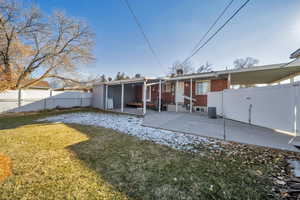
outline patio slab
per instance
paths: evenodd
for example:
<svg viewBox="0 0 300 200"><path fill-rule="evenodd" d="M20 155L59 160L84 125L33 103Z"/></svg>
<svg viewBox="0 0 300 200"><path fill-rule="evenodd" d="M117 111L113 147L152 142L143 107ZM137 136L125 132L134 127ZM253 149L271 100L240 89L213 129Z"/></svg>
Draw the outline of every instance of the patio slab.
<svg viewBox="0 0 300 200"><path fill-rule="evenodd" d="M282 133L281 133L274 130L244 123L231 120L224 120L220 118L216 119L209 119L206 115L202 115L198 113L187 113L165 112L157 113L159 112L152 112L147 114L144 118L143 125L149 127L158 128L180 132L190 134L210 137L220 139L224 139L224 134L226 139L226 140L236 142L261 146L269 147L277 149L300 152L300 150L293 145L288 143L294 136Z"/></svg>

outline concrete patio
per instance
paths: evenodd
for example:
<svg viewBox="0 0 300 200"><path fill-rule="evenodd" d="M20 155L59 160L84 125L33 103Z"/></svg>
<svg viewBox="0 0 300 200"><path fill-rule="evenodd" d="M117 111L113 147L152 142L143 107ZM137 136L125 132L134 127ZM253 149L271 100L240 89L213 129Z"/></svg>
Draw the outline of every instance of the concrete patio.
<svg viewBox="0 0 300 200"><path fill-rule="evenodd" d="M198 113L192 113L160 112L150 112L145 115L143 125L145 126L175 131L190 134L204 136L221 139L224 139L224 132L227 141L231 141L236 142L261 146L269 147L277 149L300 152L300 149L297 148L288 142L294 137L291 135L281 133L271 129L260 127L239 122L231 120L225 120L225 130L224 127L224 120L220 118L216 119L209 119L206 115L202 115Z"/></svg>
<svg viewBox="0 0 300 200"><path fill-rule="evenodd" d="M123 113L122 110L120 108L116 109L109 110L117 113L131 114L132 115L143 116L143 109L141 108L129 108L125 107L123 110Z"/></svg>

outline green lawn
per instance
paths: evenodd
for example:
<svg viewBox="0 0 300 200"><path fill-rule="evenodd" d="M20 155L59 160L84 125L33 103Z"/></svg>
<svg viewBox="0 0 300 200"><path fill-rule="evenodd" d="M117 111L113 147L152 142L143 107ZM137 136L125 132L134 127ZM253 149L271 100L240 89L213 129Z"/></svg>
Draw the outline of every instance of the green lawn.
<svg viewBox="0 0 300 200"><path fill-rule="evenodd" d="M250 146L231 144L223 145L224 150L211 150L201 146L196 147L201 149L201 153L189 153L176 150L146 141L140 141L136 138L107 129L80 125L39 123L35 122L37 118L55 114L55 112L26 116L0 118L0 155L4 155L11 159L12 168L11 175L0 181L0 199L135 199L268 199L274 199L280 196L271 190L274 186L271 176L284 176L285 157L292 153L283 152Z"/></svg>

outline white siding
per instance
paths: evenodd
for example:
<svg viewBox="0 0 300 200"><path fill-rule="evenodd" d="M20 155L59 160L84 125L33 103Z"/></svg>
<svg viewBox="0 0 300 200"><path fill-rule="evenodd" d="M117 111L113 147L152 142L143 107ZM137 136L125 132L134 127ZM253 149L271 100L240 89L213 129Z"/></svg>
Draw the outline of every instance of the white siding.
<svg viewBox="0 0 300 200"><path fill-rule="evenodd" d="M105 109L105 85L98 85L100 86L95 86L93 89L93 95L92 102L92 106L96 108Z"/></svg>

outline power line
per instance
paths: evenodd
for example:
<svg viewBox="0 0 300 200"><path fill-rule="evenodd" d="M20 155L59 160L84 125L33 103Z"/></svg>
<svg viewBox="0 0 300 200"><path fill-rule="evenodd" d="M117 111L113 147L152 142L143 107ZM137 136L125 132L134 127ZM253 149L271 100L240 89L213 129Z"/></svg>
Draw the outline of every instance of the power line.
<svg viewBox="0 0 300 200"><path fill-rule="evenodd" d="M186 63L189 60L195 55L199 52L199 50L203 48L203 47L207 45L207 43L215 37L229 22L239 13L242 9L243 8L250 2L250 0L246 0L248 1L245 1L243 5L238 8L231 17L227 19L225 23L220 27L218 28L216 32L207 39L206 42L199 47L187 58L186 58L182 64Z"/></svg>
<svg viewBox="0 0 300 200"><path fill-rule="evenodd" d="M141 33L149 48L151 52L155 58L157 62L160 66L161 68L162 66L162 65L159 58L154 50L154 49L151 44L151 43L146 34L138 18L134 12L128 0L124 0L125 3L130 12L133 17L134 20L136 24L140 30Z"/></svg>
<svg viewBox="0 0 300 200"><path fill-rule="evenodd" d="M210 26L208 30L202 37L195 46L192 51L193 52L198 48L201 43L206 37L214 27L221 18L232 4L234 1L235 0L231 0L220 14L216 19L212 25Z"/></svg>

